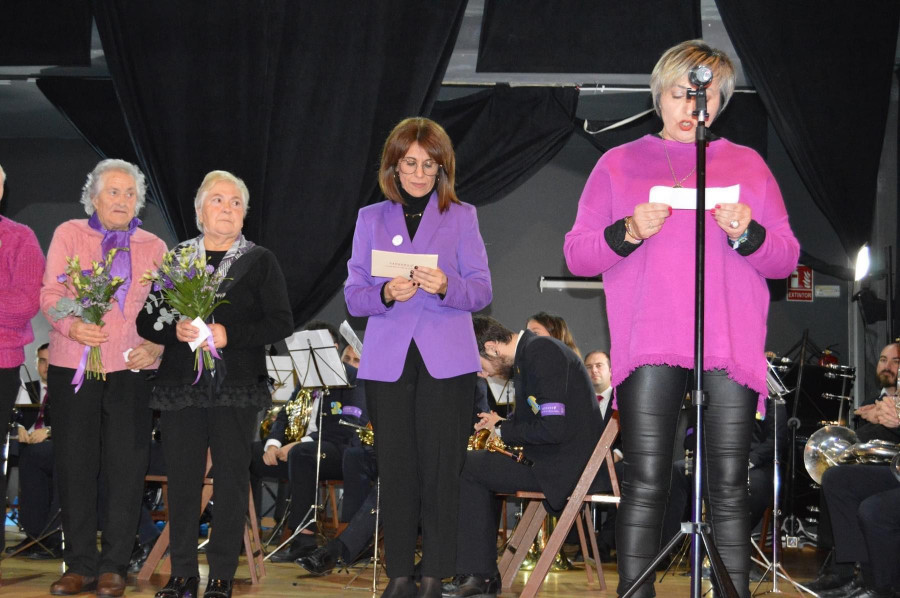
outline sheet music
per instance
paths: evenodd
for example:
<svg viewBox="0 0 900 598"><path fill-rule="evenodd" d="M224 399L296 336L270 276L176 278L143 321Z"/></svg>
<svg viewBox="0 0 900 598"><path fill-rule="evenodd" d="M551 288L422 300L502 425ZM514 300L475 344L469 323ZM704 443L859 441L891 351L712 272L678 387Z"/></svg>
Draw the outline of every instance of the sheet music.
<svg viewBox="0 0 900 598"><path fill-rule="evenodd" d="M269 376L275 380L275 390L272 396L274 401L288 401L290 398L296 386L296 378L292 361L289 355L282 356L267 356L267 368Z"/></svg>
<svg viewBox="0 0 900 598"><path fill-rule="evenodd" d="M309 388L324 387L344 387L348 386L345 369L330 333L326 330L297 331L287 339L287 345L301 386ZM312 353L314 352L318 365L318 373L313 362Z"/></svg>
<svg viewBox="0 0 900 598"><path fill-rule="evenodd" d="M345 319L341 324L339 331L342 336L352 348L360 358L362 355L363 344L352 328Z"/></svg>

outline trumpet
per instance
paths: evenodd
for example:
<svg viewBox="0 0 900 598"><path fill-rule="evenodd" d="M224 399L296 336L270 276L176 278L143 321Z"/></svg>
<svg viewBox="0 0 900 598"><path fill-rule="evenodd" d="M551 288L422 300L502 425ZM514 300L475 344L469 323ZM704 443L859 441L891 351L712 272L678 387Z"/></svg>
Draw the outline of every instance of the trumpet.
<svg viewBox="0 0 900 598"><path fill-rule="evenodd" d="M374 431L370 422L365 426L354 424L341 419L338 424L346 426L356 429L357 434L362 444L368 446L374 446Z"/></svg>
<svg viewBox="0 0 900 598"><path fill-rule="evenodd" d="M495 452L506 456L529 467L533 466L533 462L525 456L523 450L519 447L511 447L510 451L501 438L488 429L482 429L475 432L468 441L467 450L486 450L489 452Z"/></svg>

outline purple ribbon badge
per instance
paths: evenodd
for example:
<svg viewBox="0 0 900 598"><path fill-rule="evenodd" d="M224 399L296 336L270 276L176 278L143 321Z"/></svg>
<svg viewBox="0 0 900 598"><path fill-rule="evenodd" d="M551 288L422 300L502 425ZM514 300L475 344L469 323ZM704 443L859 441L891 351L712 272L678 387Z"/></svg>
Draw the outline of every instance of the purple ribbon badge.
<svg viewBox="0 0 900 598"><path fill-rule="evenodd" d="M564 403L543 403L540 408L541 416L547 416L551 415L564 416L566 411Z"/></svg>
<svg viewBox="0 0 900 598"><path fill-rule="evenodd" d="M342 414L358 418L362 417L362 409L354 406L344 406L342 410Z"/></svg>

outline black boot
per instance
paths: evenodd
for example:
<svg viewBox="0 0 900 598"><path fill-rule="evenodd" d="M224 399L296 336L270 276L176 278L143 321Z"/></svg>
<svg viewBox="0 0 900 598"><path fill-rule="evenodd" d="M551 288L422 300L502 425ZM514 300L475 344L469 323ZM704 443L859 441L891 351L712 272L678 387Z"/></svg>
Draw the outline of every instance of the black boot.
<svg viewBox="0 0 900 598"><path fill-rule="evenodd" d="M231 598L233 586L233 579L222 579L210 578L204 593L204 598Z"/></svg>
<svg viewBox="0 0 900 598"><path fill-rule="evenodd" d="M417 588L414 577L409 576L407 577L401 577L391 578L386 588L380 598L416 598Z"/></svg>
<svg viewBox="0 0 900 598"><path fill-rule="evenodd" d="M183 577L171 576L166 585L155 594L155 598L198 598L199 577Z"/></svg>

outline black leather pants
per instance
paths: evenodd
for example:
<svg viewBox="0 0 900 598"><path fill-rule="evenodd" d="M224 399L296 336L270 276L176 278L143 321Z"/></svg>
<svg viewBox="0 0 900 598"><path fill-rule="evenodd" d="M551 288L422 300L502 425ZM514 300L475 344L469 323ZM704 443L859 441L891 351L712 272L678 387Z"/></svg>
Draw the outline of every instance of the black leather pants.
<svg viewBox="0 0 900 598"><path fill-rule="evenodd" d="M673 452L679 410L686 394L693 387L692 370L667 366L644 366L635 370L617 389L624 457L625 472L616 530L619 580L618 595L624 594L669 538L661 538L661 531L671 483ZM743 597L749 597L749 567L748 458L758 393L729 380L723 371L711 371L704 374L704 388L708 394L708 406L704 412L704 484L706 489L707 519L712 528L712 537L738 593ZM651 579L634 595L640 597L655 596Z"/></svg>

